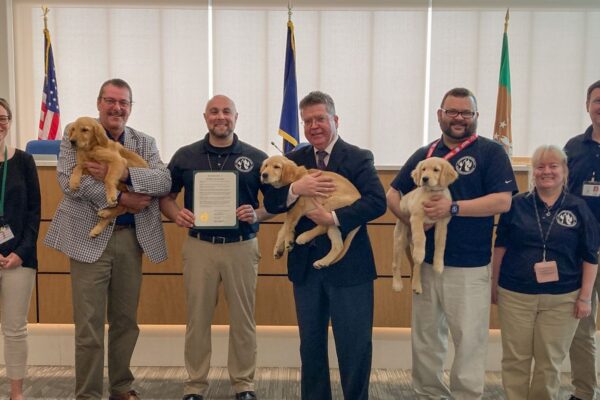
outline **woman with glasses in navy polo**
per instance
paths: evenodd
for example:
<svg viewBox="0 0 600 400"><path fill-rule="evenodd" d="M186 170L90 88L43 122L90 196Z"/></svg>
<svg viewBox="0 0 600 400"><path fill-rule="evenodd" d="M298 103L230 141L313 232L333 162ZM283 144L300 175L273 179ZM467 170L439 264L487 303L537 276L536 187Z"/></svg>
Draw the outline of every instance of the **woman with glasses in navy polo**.
<svg viewBox="0 0 600 400"><path fill-rule="evenodd" d="M492 302L498 304L503 349L502 370L503 384L507 400L526 399L558 399L560 383L560 368L567 353L579 321L590 314L592 287L597 271L597 252L600 245L600 237L595 219L585 202L565 191L568 173L566 156L560 148L552 145L538 147L532 156L533 178L533 190L513 196L511 209L500 217L493 257ZM532 360L535 365L531 373Z"/></svg>
<svg viewBox="0 0 600 400"><path fill-rule="evenodd" d="M4 339L4 353L7 377L10 382L10 400L23 400L23 380L26 374L27 348L27 316L36 273L37 263L36 246L40 221L41 204L39 183L36 167L32 157L21 150L10 147L6 144L6 138L10 132L12 113L8 102L0 97L0 282L1 328Z"/></svg>

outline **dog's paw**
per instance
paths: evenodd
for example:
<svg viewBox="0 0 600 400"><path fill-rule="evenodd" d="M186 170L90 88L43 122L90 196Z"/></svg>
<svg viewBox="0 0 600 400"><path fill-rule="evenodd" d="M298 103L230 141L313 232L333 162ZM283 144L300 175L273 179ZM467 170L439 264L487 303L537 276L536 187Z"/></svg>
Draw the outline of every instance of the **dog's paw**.
<svg viewBox="0 0 600 400"><path fill-rule="evenodd" d="M300 245L304 245L305 244L309 241L308 236L306 233L301 233L296 239L296 243Z"/></svg>
<svg viewBox="0 0 600 400"><path fill-rule="evenodd" d="M412 285L412 289L415 294L420 294L423 292L421 283L414 280L413 279Z"/></svg>
<svg viewBox="0 0 600 400"><path fill-rule="evenodd" d="M444 267L443 263L435 263L434 261L433 268L433 269L436 273L441 274L443 271Z"/></svg>
<svg viewBox="0 0 600 400"><path fill-rule="evenodd" d="M102 229L98 227L94 227L90 232L88 237L95 238L100 235L100 234L102 231Z"/></svg>
<svg viewBox="0 0 600 400"><path fill-rule="evenodd" d="M78 190L80 186L80 182L79 180L75 180L71 179L69 183L69 188L73 191L74 191Z"/></svg>
<svg viewBox="0 0 600 400"><path fill-rule="evenodd" d="M318 260L313 263L313 267L316 269L319 269L330 266L329 265L329 264L325 262L322 261L324 260Z"/></svg>
<svg viewBox="0 0 600 400"><path fill-rule="evenodd" d="M110 208L116 207L118 203L117 196L110 196L112 197L107 197L107 203Z"/></svg>
<svg viewBox="0 0 600 400"><path fill-rule="evenodd" d="M402 291L403 288L403 284L401 279L398 279L394 278L393 280L392 287L393 291L398 292Z"/></svg>
<svg viewBox="0 0 600 400"><path fill-rule="evenodd" d="M279 259L283 256L284 252L283 246L277 246L274 248L273 255L274 259Z"/></svg>
<svg viewBox="0 0 600 400"><path fill-rule="evenodd" d="M291 252L293 250L294 246L294 242L292 241L287 241L285 245L285 249L289 252Z"/></svg>
<svg viewBox="0 0 600 400"><path fill-rule="evenodd" d="M104 219L106 218L110 218L111 216L111 211L107 209L102 209L98 211L97 216Z"/></svg>

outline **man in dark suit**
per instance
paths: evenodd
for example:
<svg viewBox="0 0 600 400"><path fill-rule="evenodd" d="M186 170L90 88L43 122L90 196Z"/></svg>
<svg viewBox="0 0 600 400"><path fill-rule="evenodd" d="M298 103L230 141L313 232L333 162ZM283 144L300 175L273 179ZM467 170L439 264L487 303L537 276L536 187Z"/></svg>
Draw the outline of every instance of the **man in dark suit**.
<svg viewBox="0 0 600 400"><path fill-rule="evenodd" d="M344 176L356 186L362 197L351 205L329 213L319 206L300 220L296 228L297 236L317 225L338 225L344 238L353 228L360 227L346 255L339 261L326 268L316 270L312 264L329 252L331 244L327 236L323 235L304 245L296 245L288 256L288 275L293 284L300 338L301 369L301 388L302 400L327 400L331 398L328 356L328 327L330 320L334 334L342 387L345 399L354 400L367 399L372 353L373 299L374 294L373 280L377 278L373 255L367 231L366 224L384 213L386 209L385 193L375 170L372 153L345 142L337 135L338 121L333 100L329 95L316 91L308 94L300 103L300 111L306 139L311 144L287 155L299 165L331 171ZM271 192L265 197L265 207L269 213L280 213L287 210L299 196L311 196L326 195L334 189L332 181L317 172L308 175L290 185Z"/></svg>

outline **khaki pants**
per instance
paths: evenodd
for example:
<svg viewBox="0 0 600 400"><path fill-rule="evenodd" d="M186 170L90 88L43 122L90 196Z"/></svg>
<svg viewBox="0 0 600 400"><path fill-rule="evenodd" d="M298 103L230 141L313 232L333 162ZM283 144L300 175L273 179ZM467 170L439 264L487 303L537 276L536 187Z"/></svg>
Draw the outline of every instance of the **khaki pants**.
<svg viewBox="0 0 600 400"><path fill-rule="evenodd" d="M184 394L196 394L205 395L208 385L211 351L211 325L215 307L218 301L218 288L222 282L228 306L230 330L229 334L228 367L231 383L236 393L254 390L254 377L256 365L256 329L254 317L255 297L259 257L258 242L254 239L241 242L224 244L215 244L188 237L183 247L184 281L186 292L188 318L185 342L185 365L189 376L184 386Z"/></svg>
<svg viewBox="0 0 600 400"><path fill-rule="evenodd" d="M592 311L590 316L580 320L570 348L571 369L572 383L575 388L575 396L583 400L593 400L597 385L598 387L596 365L596 339L597 325L596 325L598 305L598 295L600 287L600 274L597 274L592 297Z"/></svg>
<svg viewBox="0 0 600 400"><path fill-rule="evenodd" d="M137 241L134 228L114 232L102 256L94 263L84 263L71 259L71 273L75 330L75 371L76 375L75 390L76 400L101 399L104 361L104 323L106 314L108 321L108 370L110 390L111 394L125 393L130 390L134 379L129 367L131 358L139 333L137 322L137 311L142 279L141 263L142 251Z"/></svg>
<svg viewBox="0 0 600 400"><path fill-rule="evenodd" d="M26 372L26 363L28 354L27 333L27 316L29 309L31 295L35 280L36 270L32 268L18 267L13 269L4 269L0 270L0 292L1 314L1 327L4 338L4 353L7 378L15 380L24 379Z"/></svg>
<svg viewBox="0 0 600 400"><path fill-rule="evenodd" d="M560 368L566 356L578 323L573 314L575 304L579 291L557 295L542 294L538 295L524 294L498 288L498 306L503 347L502 370L502 379L507 400L558 400L560 385ZM533 372L531 377L531 360L535 360Z"/></svg>
<svg viewBox="0 0 600 400"><path fill-rule="evenodd" d="M480 399L483 393L489 323L490 295L490 271L489 266L470 268L446 267L441 275L433 271L431 264L424 263L422 267L422 279L423 293L419 295L413 294L412 325L413 386L418 399L437 399L452 398L457 400ZM451 333L455 350L455 355L450 374L450 388L443 382L443 365L447 354L448 330Z"/></svg>

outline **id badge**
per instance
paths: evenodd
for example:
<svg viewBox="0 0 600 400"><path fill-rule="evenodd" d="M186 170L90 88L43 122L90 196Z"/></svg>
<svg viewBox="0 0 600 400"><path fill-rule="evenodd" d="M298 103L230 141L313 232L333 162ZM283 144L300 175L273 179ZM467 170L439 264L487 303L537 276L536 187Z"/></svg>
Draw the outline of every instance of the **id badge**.
<svg viewBox="0 0 600 400"><path fill-rule="evenodd" d="M0 227L0 244L2 244L14 238L14 235L12 231L8 225L5 225Z"/></svg>
<svg viewBox="0 0 600 400"><path fill-rule="evenodd" d="M534 264L534 268L537 282L539 283L554 282L559 280L558 270L556 261L543 261Z"/></svg>
<svg viewBox="0 0 600 400"><path fill-rule="evenodd" d="M600 197L600 182L594 181L588 181L583 183L582 194L582 196L593 197Z"/></svg>

